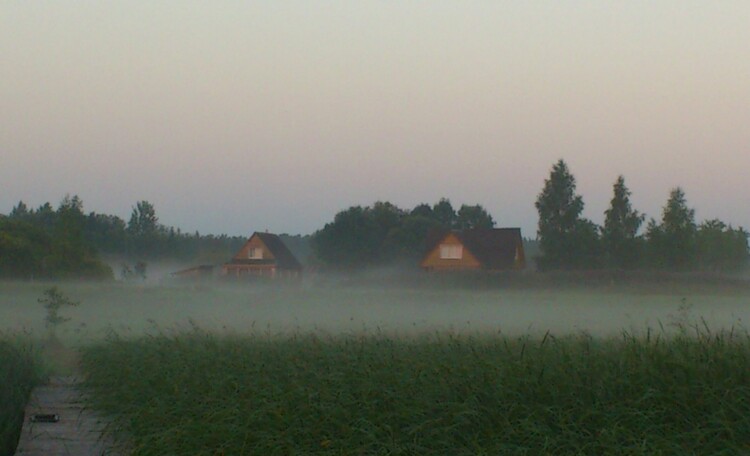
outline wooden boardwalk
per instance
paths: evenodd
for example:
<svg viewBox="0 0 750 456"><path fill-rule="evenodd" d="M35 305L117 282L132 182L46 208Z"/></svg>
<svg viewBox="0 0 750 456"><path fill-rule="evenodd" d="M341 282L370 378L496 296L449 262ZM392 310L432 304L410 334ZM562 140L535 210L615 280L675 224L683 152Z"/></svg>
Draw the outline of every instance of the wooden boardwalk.
<svg viewBox="0 0 750 456"><path fill-rule="evenodd" d="M76 377L53 377L48 385L35 388L26 407L23 427L16 453L17 456L94 456L105 455L118 456L126 453L119 451L115 451L113 441L105 431L106 421L85 407ZM56 422L46 422L36 421L35 417L43 419L40 415L56 415L60 419Z"/></svg>

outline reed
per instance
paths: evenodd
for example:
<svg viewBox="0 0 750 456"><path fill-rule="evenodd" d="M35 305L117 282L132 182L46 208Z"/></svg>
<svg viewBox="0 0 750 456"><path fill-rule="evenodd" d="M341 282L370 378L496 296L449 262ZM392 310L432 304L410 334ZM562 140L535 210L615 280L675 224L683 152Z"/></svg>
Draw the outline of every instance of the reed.
<svg viewBox="0 0 750 456"><path fill-rule="evenodd" d="M343 336L300 334L289 336L219 336L197 329L179 334L162 334L130 340L118 338L84 348L83 363L95 406L116 418L121 438L127 438L136 455L189 454L193 455L240 454L738 454L750 452L750 337L734 332L711 333L707 328L683 328L675 335L648 332L642 338L623 333L620 337L603 339L584 334L562 337L458 336L444 333L401 339L379 335Z"/></svg>

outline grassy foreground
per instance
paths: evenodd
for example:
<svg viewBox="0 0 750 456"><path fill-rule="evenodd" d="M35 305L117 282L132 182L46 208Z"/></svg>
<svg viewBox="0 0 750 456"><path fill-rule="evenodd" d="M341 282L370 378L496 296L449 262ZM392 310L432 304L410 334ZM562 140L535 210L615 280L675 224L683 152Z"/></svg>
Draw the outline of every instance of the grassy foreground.
<svg viewBox="0 0 750 456"><path fill-rule="evenodd" d="M25 406L32 388L41 381L37 359L31 347L27 344L10 339L0 339L0 456L12 455L15 451L23 422Z"/></svg>
<svg viewBox="0 0 750 456"><path fill-rule="evenodd" d="M584 335L544 339L436 335L411 340L369 336L326 336L258 337L218 336L198 331L177 335L162 335L131 340L115 339L83 349L83 364L96 406L115 417L137 455L338 454L743 454L750 452L750 339L747 334L683 334L673 337L597 339Z"/></svg>

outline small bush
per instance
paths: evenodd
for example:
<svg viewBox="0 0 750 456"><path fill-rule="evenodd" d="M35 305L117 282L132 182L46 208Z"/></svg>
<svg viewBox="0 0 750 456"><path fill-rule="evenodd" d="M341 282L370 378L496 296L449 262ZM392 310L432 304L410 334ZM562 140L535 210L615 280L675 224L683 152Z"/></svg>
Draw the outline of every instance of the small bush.
<svg viewBox="0 0 750 456"><path fill-rule="evenodd" d="M44 291L43 297L39 298L38 302L44 305L47 312L45 319L45 325L50 332L50 337L55 340L57 327L71 319L61 316L59 312L64 307L74 307L79 305L79 302L74 301L66 296L56 287L50 287Z"/></svg>

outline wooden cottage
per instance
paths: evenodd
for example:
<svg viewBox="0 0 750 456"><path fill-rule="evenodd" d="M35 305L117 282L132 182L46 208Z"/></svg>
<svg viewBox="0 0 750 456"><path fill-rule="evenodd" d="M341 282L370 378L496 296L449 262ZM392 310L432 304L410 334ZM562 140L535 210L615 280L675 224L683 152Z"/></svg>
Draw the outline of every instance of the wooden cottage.
<svg viewBox="0 0 750 456"><path fill-rule="evenodd" d="M293 278L301 276L302 266L280 238L275 234L255 232L230 261L222 266L222 275L231 278L242 278L265 277L270 278L289 277Z"/></svg>
<svg viewBox="0 0 750 456"><path fill-rule="evenodd" d="M520 228L496 228L494 229L476 229L435 233L431 236L432 240L428 244L430 248L420 264L423 269L429 271L462 270L519 270L525 268L525 257Z"/></svg>

